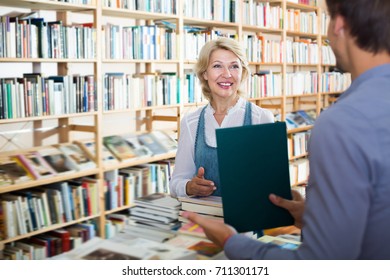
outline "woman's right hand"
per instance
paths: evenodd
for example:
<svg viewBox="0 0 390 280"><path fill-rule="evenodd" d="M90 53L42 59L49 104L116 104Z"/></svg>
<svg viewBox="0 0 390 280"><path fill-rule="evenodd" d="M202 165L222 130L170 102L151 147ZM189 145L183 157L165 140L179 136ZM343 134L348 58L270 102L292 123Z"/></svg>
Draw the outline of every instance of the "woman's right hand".
<svg viewBox="0 0 390 280"><path fill-rule="evenodd" d="M199 167L197 175L192 178L191 181L187 182L186 187L186 191L187 195L206 196L208 196L212 194L216 189L216 188L213 181L207 180L204 177L204 167Z"/></svg>

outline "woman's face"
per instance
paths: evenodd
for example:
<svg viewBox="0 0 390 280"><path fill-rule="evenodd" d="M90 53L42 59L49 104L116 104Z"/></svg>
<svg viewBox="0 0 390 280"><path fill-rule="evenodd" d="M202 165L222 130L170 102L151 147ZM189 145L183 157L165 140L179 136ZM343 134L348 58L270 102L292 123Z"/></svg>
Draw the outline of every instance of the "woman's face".
<svg viewBox="0 0 390 280"><path fill-rule="evenodd" d="M218 97L228 97L236 94L240 86L242 77L242 68L241 63L239 59L233 52L227 50L220 49L213 51L210 57L209 64L206 71L203 75L208 82L213 98Z"/></svg>

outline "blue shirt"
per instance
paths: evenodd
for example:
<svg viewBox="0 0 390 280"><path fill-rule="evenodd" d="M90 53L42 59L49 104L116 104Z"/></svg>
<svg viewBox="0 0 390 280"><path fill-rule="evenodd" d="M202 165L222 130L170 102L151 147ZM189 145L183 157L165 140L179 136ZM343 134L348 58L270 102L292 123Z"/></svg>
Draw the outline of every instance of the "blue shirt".
<svg viewBox="0 0 390 280"><path fill-rule="evenodd" d="M267 244L236 234L228 240L225 247L225 254L232 259L390 259L390 92L390 64L386 64L367 71L354 80L349 89L341 95L338 101L319 116L312 131L309 147L310 171L309 185L306 196L306 206L303 218L303 243L296 251L284 250L274 245Z"/></svg>

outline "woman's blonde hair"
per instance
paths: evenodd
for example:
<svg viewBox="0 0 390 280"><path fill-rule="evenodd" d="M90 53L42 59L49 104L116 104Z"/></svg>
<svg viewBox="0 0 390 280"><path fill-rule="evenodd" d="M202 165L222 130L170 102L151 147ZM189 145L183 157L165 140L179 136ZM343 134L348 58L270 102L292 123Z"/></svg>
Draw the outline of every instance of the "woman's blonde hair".
<svg viewBox="0 0 390 280"><path fill-rule="evenodd" d="M250 73L248 62L243 50L238 41L228 38L224 37L220 37L220 38L207 42L202 48L199 54L199 57L195 66L195 72L201 84L203 94L208 101L212 100L211 90L208 84L203 75L206 71L208 66L211 55L214 51L220 49L227 50L233 52L237 56L241 63L242 69L242 77L240 82L241 84L238 90L238 94L240 95L244 94L241 88L242 83L247 79Z"/></svg>

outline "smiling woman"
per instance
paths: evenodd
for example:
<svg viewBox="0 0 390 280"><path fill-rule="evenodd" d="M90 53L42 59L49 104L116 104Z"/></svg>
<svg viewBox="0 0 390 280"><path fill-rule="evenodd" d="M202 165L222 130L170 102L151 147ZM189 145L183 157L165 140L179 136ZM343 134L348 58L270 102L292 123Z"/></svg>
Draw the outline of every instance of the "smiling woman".
<svg viewBox="0 0 390 280"><path fill-rule="evenodd" d="M195 69L197 76L200 81L203 94L209 103L196 111L185 115L181 123L181 132L179 140L174 172L170 184L171 195L178 197L185 197L191 195L207 196L212 195L221 196L221 186L219 181L215 129L222 128L273 122L274 118L271 112L253 104L243 98L244 93L241 87L249 75L248 63L240 44L235 40L227 38L219 38L205 44L200 53Z"/></svg>

